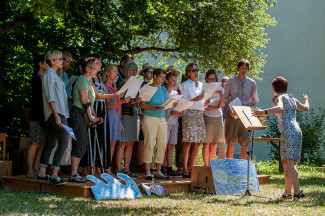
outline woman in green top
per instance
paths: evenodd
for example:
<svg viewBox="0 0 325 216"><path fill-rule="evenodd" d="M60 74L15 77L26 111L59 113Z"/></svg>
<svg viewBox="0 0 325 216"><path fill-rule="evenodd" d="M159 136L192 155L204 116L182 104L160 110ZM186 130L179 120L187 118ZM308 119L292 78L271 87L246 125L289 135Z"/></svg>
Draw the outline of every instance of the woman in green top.
<svg viewBox="0 0 325 216"><path fill-rule="evenodd" d="M77 169L79 165L81 159L84 155L89 144L89 139L87 129L91 122L96 123L102 123L103 119L101 118L97 118L93 108L94 103L96 95L93 87L90 81L97 73L98 69L97 65L98 63L97 61L91 58L86 58L83 63L82 68L82 74L77 80L74 86L73 93L73 105L71 111L71 125L75 134L77 140L73 140L72 144L71 159L71 176L69 177L69 181L76 182L85 182L86 180L78 174Z"/></svg>

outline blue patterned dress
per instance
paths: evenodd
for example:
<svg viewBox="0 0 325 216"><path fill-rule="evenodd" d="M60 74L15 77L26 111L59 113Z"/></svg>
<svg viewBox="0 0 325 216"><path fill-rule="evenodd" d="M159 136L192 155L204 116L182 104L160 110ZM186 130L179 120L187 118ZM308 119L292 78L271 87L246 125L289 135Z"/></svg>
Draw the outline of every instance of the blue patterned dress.
<svg viewBox="0 0 325 216"><path fill-rule="evenodd" d="M279 97L279 103L282 104L283 111L277 115L279 122L279 129L281 133L280 150L281 160L288 159L292 159L296 162L300 162L302 147L302 133L298 123L296 120L296 108L297 110L295 98L290 94L282 94L277 97Z"/></svg>

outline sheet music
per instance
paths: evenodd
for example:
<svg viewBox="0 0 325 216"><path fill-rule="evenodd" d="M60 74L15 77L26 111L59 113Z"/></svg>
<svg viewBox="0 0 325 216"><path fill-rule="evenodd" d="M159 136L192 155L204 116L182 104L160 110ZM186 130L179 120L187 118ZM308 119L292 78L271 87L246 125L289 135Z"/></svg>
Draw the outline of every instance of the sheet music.
<svg viewBox="0 0 325 216"><path fill-rule="evenodd" d="M131 97L131 98L135 98L137 94L138 93L141 86L144 81L145 80L139 79L135 79L132 83L128 88L128 90L125 96L126 97L132 96Z"/></svg>
<svg viewBox="0 0 325 216"><path fill-rule="evenodd" d="M120 94L123 92L124 92L131 86L134 81L135 80L137 79L136 76L131 76L127 81L117 93Z"/></svg>
<svg viewBox="0 0 325 216"><path fill-rule="evenodd" d="M175 95L173 96L169 98L168 98L162 106L165 108L163 109L168 109L172 108L174 103L181 99L183 96L184 95Z"/></svg>
<svg viewBox="0 0 325 216"><path fill-rule="evenodd" d="M208 99L213 95L215 87L216 87L217 83L213 82L215 83L203 83L202 90L202 94L203 92L204 96L202 100L204 101Z"/></svg>
<svg viewBox="0 0 325 216"><path fill-rule="evenodd" d="M252 114L252 110L248 109L247 110L243 110L243 111L247 118L250 122L252 126L261 126L261 122L257 119L259 118L253 116Z"/></svg>
<svg viewBox="0 0 325 216"><path fill-rule="evenodd" d="M180 112L181 112L189 108L193 105L194 101L188 101L184 99L180 99L178 102L178 104L175 109L175 111Z"/></svg>
<svg viewBox="0 0 325 216"><path fill-rule="evenodd" d="M79 77L80 76L73 75L68 81L65 87L67 90Z"/></svg>
<svg viewBox="0 0 325 216"><path fill-rule="evenodd" d="M222 93L224 93L224 89L222 87L222 83L220 82L216 82L216 85L213 93L212 96L217 96L218 94L217 92L216 94L216 90L222 90Z"/></svg>
<svg viewBox="0 0 325 216"><path fill-rule="evenodd" d="M236 98L231 102L230 101L229 106L232 112L235 113L235 112L232 107L233 106L242 106L242 104L239 98L238 97Z"/></svg>
<svg viewBox="0 0 325 216"><path fill-rule="evenodd" d="M142 87L139 93L139 97L142 98L142 101L150 101L150 100L155 93L158 89L158 87L154 87L149 85L146 85Z"/></svg>
<svg viewBox="0 0 325 216"><path fill-rule="evenodd" d="M77 140L74 134L73 129L61 123L61 124L63 127L69 134L74 140Z"/></svg>

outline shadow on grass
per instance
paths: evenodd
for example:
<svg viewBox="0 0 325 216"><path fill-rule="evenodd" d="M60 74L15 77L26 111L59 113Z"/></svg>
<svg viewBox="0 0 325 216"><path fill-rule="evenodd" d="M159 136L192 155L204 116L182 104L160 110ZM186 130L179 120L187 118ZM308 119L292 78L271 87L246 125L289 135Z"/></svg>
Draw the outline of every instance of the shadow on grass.
<svg viewBox="0 0 325 216"><path fill-rule="evenodd" d="M130 214L153 215L167 215L172 211L175 213L194 213L195 209L183 209L182 206L177 206L172 209L166 208L162 205L151 205L150 201L142 199L131 200L139 203L135 205L128 207L127 204L130 200L118 200L96 201L95 199L87 198L80 198L58 195L43 197L39 198L39 192L25 192L8 189L0 189L0 215L19 215L23 214L34 215L46 214L62 215L111 215ZM153 200L157 201L161 197L154 197ZM171 198L168 196L164 198Z"/></svg>

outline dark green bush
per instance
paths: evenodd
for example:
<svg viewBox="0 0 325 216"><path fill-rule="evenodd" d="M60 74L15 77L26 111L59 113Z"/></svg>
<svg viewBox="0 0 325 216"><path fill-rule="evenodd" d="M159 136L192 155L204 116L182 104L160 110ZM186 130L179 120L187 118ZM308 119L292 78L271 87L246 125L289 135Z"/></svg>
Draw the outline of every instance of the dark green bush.
<svg viewBox="0 0 325 216"><path fill-rule="evenodd" d="M316 110L311 108L309 112L305 112L297 111L296 117L302 131L303 135L301 162L307 161L308 162L315 165L323 165L325 162L324 154L325 152L324 143L325 145L325 136L324 132L325 128L325 121L324 123L325 115L325 110L319 108ZM276 115L269 115L267 122L267 133L274 137L280 137L280 133L278 129L278 121ZM271 153L275 159L279 159L279 152L276 148L272 148Z"/></svg>

